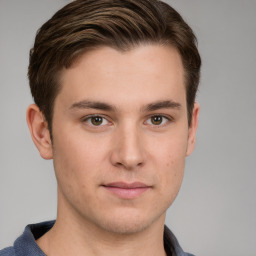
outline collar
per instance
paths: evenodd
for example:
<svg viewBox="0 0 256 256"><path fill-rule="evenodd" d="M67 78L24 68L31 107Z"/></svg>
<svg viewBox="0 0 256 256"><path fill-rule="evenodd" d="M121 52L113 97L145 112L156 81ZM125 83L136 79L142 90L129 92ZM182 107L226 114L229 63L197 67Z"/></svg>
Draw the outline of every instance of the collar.
<svg viewBox="0 0 256 256"><path fill-rule="evenodd" d="M47 232L51 229L55 222L53 221L41 222L43 223L33 224L27 225L23 233L14 243L15 256L46 256L37 244L36 240ZM166 225L164 228L164 246L167 256L194 256L191 254L185 253L180 246L176 238L173 233L169 230Z"/></svg>

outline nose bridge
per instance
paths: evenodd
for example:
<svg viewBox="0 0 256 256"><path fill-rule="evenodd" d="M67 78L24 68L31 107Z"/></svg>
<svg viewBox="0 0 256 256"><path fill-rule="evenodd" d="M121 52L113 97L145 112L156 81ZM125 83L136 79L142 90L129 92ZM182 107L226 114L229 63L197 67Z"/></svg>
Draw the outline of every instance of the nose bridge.
<svg viewBox="0 0 256 256"><path fill-rule="evenodd" d="M119 127L118 131L115 136L115 142L116 140L115 146L112 153L112 161L114 165L122 166L126 169L133 169L137 167L142 165L144 161L144 153L142 139L142 135L139 128L135 123L131 122L128 122Z"/></svg>

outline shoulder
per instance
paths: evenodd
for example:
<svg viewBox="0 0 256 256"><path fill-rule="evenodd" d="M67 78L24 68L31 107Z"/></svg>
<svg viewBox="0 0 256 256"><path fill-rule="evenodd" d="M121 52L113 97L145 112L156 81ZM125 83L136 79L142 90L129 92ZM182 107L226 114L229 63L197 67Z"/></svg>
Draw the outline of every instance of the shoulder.
<svg viewBox="0 0 256 256"><path fill-rule="evenodd" d="M1 250L0 251L0 256L15 256L15 252L14 247L9 247L5 248Z"/></svg>
<svg viewBox="0 0 256 256"><path fill-rule="evenodd" d="M165 225L164 232L164 244L165 250L168 256L174 255L177 256L194 256L193 254L187 253L183 251L177 239L170 229L166 226Z"/></svg>
<svg viewBox="0 0 256 256"><path fill-rule="evenodd" d="M0 251L0 256L46 256L43 252L39 247L36 242L36 238L37 239L43 235L54 225L54 221L46 221L48 222L44 222L36 224L31 224L27 226L26 227L22 235L18 237L15 241L13 246L12 247L8 247L1 250Z"/></svg>

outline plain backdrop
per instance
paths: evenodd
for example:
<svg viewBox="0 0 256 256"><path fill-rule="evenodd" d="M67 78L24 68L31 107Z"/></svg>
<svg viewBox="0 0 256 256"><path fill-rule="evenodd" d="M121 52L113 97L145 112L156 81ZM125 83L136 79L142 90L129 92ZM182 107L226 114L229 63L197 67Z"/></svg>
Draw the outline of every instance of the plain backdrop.
<svg viewBox="0 0 256 256"><path fill-rule="evenodd" d="M203 62L201 83L198 98L201 107L199 127L195 152L187 160L184 182L176 200L168 211L166 222L173 231L184 249L200 256L256 256L256 112L256 0L250 0L173 0L168 2L180 12L196 33ZM32 101L26 76L28 63L29 50L32 46L36 30L60 8L70 1L64 0L0 0L0 151L0 248L11 245L27 224L52 219L56 217L56 185L52 162L41 159L30 137L25 120L25 110Z"/></svg>

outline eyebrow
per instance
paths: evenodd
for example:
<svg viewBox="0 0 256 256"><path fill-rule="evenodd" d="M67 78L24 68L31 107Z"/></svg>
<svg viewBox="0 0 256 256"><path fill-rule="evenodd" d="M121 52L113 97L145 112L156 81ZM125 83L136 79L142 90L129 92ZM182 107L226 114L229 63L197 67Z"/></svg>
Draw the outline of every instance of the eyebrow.
<svg viewBox="0 0 256 256"><path fill-rule="evenodd" d="M170 100L166 100L162 101L158 101L153 103L151 103L142 108L143 113L145 110L145 112L154 111L161 109L179 109L181 108L181 104L177 102Z"/></svg>
<svg viewBox="0 0 256 256"><path fill-rule="evenodd" d="M116 111L116 107L110 104L102 102L96 101L94 101L82 100L71 105L70 109L94 109L108 111L112 111L112 112ZM181 104L172 100L164 100L162 101L157 101L146 105L141 108L142 113L143 112L147 112L154 111L161 109L180 109L181 105Z"/></svg>
<svg viewBox="0 0 256 256"><path fill-rule="evenodd" d="M114 111L117 109L112 105L107 103L95 101L82 100L82 101L75 103L71 105L70 109L95 109L109 111Z"/></svg>

